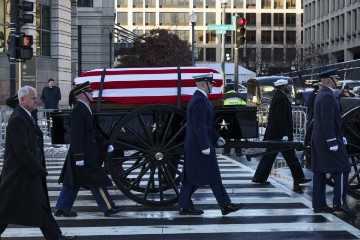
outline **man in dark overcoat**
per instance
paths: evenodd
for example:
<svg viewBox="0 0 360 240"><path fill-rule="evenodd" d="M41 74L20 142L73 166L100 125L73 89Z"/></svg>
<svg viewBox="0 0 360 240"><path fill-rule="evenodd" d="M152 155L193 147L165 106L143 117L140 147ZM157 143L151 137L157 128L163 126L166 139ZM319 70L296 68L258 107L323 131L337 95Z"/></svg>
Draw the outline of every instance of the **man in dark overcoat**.
<svg viewBox="0 0 360 240"><path fill-rule="evenodd" d="M90 190L104 216L109 216L118 213L123 208L116 207L107 190L107 186L112 186L112 183L102 166L101 161L98 160L98 153L95 132L95 122L89 105L92 100L92 90L88 81L72 89L73 94L77 97L77 102L71 112L70 117L71 130L70 135L70 148L61 173L59 181L63 184L56 206L55 216L59 216L72 217L77 216L76 212L70 211L73 205L80 187L86 188Z"/></svg>
<svg viewBox="0 0 360 240"><path fill-rule="evenodd" d="M210 93L213 86L213 75L209 74L194 77L198 88L194 93L188 105L187 112L187 117L186 134L184 146L184 166L182 176L182 184L178 204L180 208L179 215L199 215L204 214L202 210L195 209L191 197L198 187L202 185L210 185L216 199L223 215L237 211L242 208L243 204L236 204L232 203L223 185L217 160L214 143L216 142L220 146L225 145L225 141L217 132L214 125L214 111L212 105L207 96Z"/></svg>
<svg viewBox="0 0 360 240"><path fill-rule="evenodd" d="M271 101L270 106L266 131L265 130L264 140L293 141L293 130L292 111L291 104L286 94L289 93L288 82L286 79L280 79L273 83L276 89L277 89ZM305 178L300 162L295 153L295 149L290 149L281 152L291 172L295 186L309 182L312 179ZM262 157L254 175L252 182L260 184L270 184L267 180L271 171L274 162L278 154L277 152L273 153L267 153L270 149L268 149Z"/></svg>
<svg viewBox="0 0 360 240"><path fill-rule="evenodd" d="M44 109L58 109L58 105L60 100L61 100L61 92L59 87L55 86L55 80L51 78L48 81L48 86L44 87L42 91L41 100L43 101L44 105Z"/></svg>
<svg viewBox="0 0 360 240"><path fill-rule="evenodd" d="M8 224L12 224L39 227L46 240L63 239L75 239L72 237L67 237L63 236L60 229L51 213L46 180L47 173L45 163L43 147L43 134L31 114L36 109L38 102L37 90L29 86L25 86L19 89L18 94L19 106L15 107L8 124L5 145L4 163L1 174L0 181L0 235L4 232Z"/></svg>
<svg viewBox="0 0 360 240"><path fill-rule="evenodd" d="M313 191L313 207L315 213L325 212L340 211L345 212L350 211L346 203L346 197L348 177L351 169L350 162L347 154L345 145L347 141L344 137L341 131L341 111L339 102L334 92L337 87L337 79L330 76L336 73L336 69L330 69L319 74L323 87L319 92L315 100L314 108L313 127L311 143L311 157L312 161L311 168L314 172ZM334 181L334 189L333 208L329 207L326 202L326 173L331 174Z"/></svg>

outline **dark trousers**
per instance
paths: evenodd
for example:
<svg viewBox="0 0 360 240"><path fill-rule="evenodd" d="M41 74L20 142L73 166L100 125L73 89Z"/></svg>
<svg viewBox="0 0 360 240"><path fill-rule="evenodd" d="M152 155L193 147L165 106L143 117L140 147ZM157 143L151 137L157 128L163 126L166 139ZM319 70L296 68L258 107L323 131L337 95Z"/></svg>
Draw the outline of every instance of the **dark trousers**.
<svg viewBox="0 0 360 240"><path fill-rule="evenodd" d="M43 208L42 214L43 218L43 221L41 227L40 225L40 229L43 235L46 240L55 240L59 239L60 235L62 234L60 229L50 210L48 208L44 207ZM6 229L8 224L4 223L0 223L0 236Z"/></svg>
<svg viewBox="0 0 360 240"><path fill-rule="evenodd" d="M264 181L266 181L270 174L273 165L278 153L273 153L269 154L265 153L262 157L254 175L254 179ZM291 172L292 176L294 180L298 180L305 177L299 160L296 156L295 151L296 150L291 149L289 150L283 151L281 152ZM269 152L269 149L265 150Z"/></svg>
<svg viewBox="0 0 360 240"><path fill-rule="evenodd" d="M326 199L326 173L314 172L313 179L313 199L312 204L314 209L319 209L323 208L327 206ZM338 206L347 205L346 201L347 191L347 185L348 181L349 173L345 173L339 172L341 173L337 173L331 174L334 181L334 191L333 204Z"/></svg>
<svg viewBox="0 0 360 240"><path fill-rule="evenodd" d="M194 205L191 199L192 194L197 190L198 186L191 185L187 183L183 183L181 187L178 203L179 208L194 208ZM231 201L222 183L217 183L219 184L210 185L210 186L219 206L223 207L230 204L232 202Z"/></svg>
<svg viewBox="0 0 360 240"><path fill-rule="evenodd" d="M74 188L63 185L55 208L58 209L69 211L71 211L72 208L80 188ZM106 188L102 188L98 187L100 188L90 188L90 190L99 207L101 212L105 212L110 209L114 207L115 205L108 192Z"/></svg>

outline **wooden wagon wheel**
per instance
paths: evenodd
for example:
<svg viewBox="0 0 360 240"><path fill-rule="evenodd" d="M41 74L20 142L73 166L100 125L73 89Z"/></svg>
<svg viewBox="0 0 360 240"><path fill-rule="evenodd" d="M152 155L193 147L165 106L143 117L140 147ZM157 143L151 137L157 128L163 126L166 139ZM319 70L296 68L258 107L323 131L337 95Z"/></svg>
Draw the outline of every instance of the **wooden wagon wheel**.
<svg viewBox="0 0 360 240"><path fill-rule="evenodd" d="M359 106L352 109L345 113L342 117L342 127L341 125L343 135L345 136L348 142L346 146L349 157L351 160L352 171L351 171L348 184L350 191L356 190L360 188L360 127L360 106ZM310 147L311 143L312 123L310 123L305 137L304 145ZM326 181L328 185L333 186L333 180L329 174ZM311 155L309 150L306 156L310 164L311 162Z"/></svg>
<svg viewBox="0 0 360 240"><path fill-rule="evenodd" d="M131 112L121 119L114 127L108 143L113 145L115 149L113 153L107 155L107 165L113 180L122 193L134 201L145 205L158 206L163 206L176 203L178 199L179 192L178 188L180 181L180 177L183 165L183 148L185 136L186 120L185 111L169 105L150 105L137 109Z"/></svg>

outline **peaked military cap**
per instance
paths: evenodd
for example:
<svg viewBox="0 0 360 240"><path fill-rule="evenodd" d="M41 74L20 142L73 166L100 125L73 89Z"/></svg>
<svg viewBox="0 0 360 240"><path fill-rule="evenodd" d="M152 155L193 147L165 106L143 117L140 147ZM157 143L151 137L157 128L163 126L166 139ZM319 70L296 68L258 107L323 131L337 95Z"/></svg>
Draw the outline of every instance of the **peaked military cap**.
<svg viewBox="0 0 360 240"><path fill-rule="evenodd" d="M337 70L338 69L328 69L330 70L326 70L320 73L318 76L320 79L323 78L330 78L331 76L336 74Z"/></svg>
<svg viewBox="0 0 360 240"><path fill-rule="evenodd" d="M93 92L93 90L91 89L89 81L85 82L75 87L71 92L72 94L76 96L82 93L83 92Z"/></svg>
<svg viewBox="0 0 360 240"><path fill-rule="evenodd" d="M210 74L200 75L194 76L192 77L196 80L194 81L197 82L207 81L211 83L215 82L213 80L213 74L211 73Z"/></svg>
<svg viewBox="0 0 360 240"><path fill-rule="evenodd" d="M278 80L274 82L274 86L280 86L288 84L288 80L284 79L278 79Z"/></svg>

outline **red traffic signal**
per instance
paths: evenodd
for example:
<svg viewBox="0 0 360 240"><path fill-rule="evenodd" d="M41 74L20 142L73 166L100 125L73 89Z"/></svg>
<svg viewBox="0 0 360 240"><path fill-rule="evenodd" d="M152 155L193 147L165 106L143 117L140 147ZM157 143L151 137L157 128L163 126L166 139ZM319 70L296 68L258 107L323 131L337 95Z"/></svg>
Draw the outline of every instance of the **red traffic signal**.
<svg viewBox="0 0 360 240"><path fill-rule="evenodd" d="M242 28L245 24L246 26L247 21L246 18L239 18L238 22L239 20L239 24Z"/></svg>
<svg viewBox="0 0 360 240"><path fill-rule="evenodd" d="M31 47L33 43L33 36L31 35L21 35L20 41L21 39L20 45L23 47Z"/></svg>
<svg viewBox="0 0 360 240"><path fill-rule="evenodd" d="M236 19L236 30L235 35L236 43L235 41L236 47L237 48L239 48L241 45L245 43L246 39L245 40L246 28L243 26L245 26L247 21L246 20L245 18L237 16Z"/></svg>

